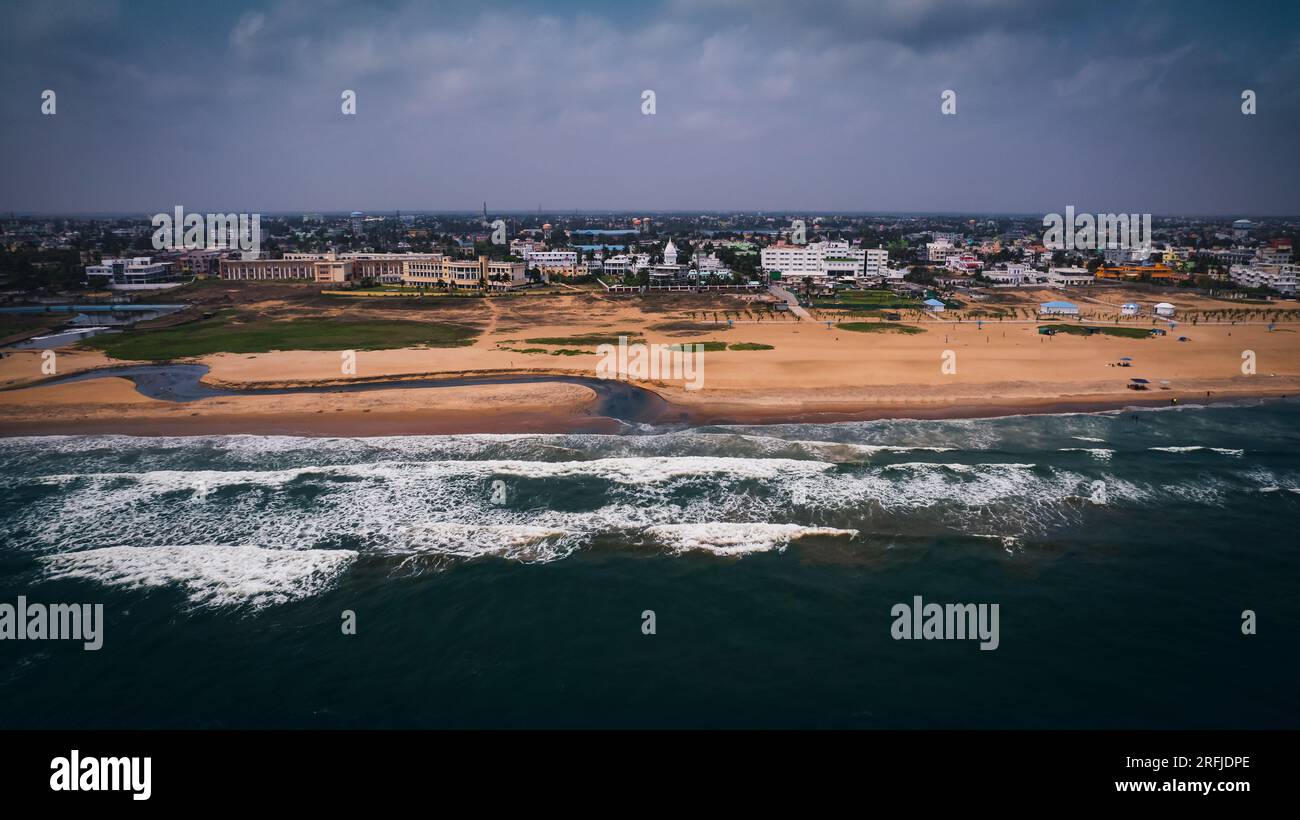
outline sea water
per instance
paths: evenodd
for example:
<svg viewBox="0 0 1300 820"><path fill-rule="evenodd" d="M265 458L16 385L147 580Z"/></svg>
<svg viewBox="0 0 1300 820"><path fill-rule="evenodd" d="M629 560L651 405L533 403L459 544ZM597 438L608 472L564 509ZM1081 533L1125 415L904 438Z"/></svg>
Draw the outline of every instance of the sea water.
<svg viewBox="0 0 1300 820"><path fill-rule="evenodd" d="M462 435L370 438L73 436L0 439L0 602L103 604L102 648L92 653L69 641L0 641L0 727L1300 727L1295 687L1300 671L1300 402L1010 417L663 429L630 425L619 435ZM998 605L1000 635L994 652L961 640L894 640L890 608L917 597L943 604Z"/></svg>

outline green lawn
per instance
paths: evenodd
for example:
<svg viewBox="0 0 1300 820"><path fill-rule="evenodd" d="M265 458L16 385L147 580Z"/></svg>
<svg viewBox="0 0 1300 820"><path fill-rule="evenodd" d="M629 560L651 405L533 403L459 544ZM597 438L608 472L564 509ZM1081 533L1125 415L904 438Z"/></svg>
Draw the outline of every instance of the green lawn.
<svg viewBox="0 0 1300 820"><path fill-rule="evenodd" d="M461 326L401 320L350 321L321 318L306 318L276 321L263 319L242 320L227 316L155 331L133 331L121 334L106 334L86 340L80 346L100 350L113 358L135 360L163 360L219 353L258 353L276 350L368 350L413 347L453 347L471 345L478 331Z"/></svg>
<svg viewBox="0 0 1300 820"><path fill-rule="evenodd" d="M737 351L758 350L772 350L775 346L759 343L735 343L728 346L729 350Z"/></svg>
<svg viewBox="0 0 1300 820"><path fill-rule="evenodd" d="M550 337L530 338L523 340L530 344L555 345L570 345L597 346L603 344L618 345L620 336L627 337L628 343L632 343L639 339L639 333L635 331L615 331L608 334L591 334L562 337Z"/></svg>
<svg viewBox="0 0 1300 820"><path fill-rule="evenodd" d="M726 342L718 341L702 341L698 342L690 342L673 344L668 347L673 350L684 350L693 345L700 345L705 352L714 352L726 350L728 346ZM690 347L691 352L694 352L694 347Z"/></svg>
<svg viewBox="0 0 1300 820"><path fill-rule="evenodd" d="M894 332L906 334L916 334L926 332L922 328L894 322L848 322L835 325L835 329L869 333L874 332Z"/></svg>
<svg viewBox="0 0 1300 820"><path fill-rule="evenodd" d="M1096 333L1125 338L1150 338L1150 329L1125 327L1088 326L1064 324L1054 324L1049 326L1059 333L1066 333L1078 335L1088 335L1088 330Z"/></svg>

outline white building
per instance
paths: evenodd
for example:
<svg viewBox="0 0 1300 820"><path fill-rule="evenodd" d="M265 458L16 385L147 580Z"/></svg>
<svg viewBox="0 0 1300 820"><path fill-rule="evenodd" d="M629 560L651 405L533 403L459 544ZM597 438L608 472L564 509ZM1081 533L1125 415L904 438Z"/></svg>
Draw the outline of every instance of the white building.
<svg viewBox="0 0 1300 820"><path fill-rule="evenodd" d="M1300 291L1300 264L1272 264L1254 263L1247 265L1233 265L1229 270L1229 276L1233 282L1243 287L1254 288L1267 288L1285 294L1293 295Z"/></svg>
<svg viewBox="0 0 1300 820"><path fill-rule="evenodd" d="M623 276L633 271L633 261L629 256L620 254L608 258L604 260L604 272L611 275L619 276Z"/></svg>
<svg viewBox="0 0 1300 820"><path fill-rule="evenodd" d="M664 265L673 266L677 265L677 260L678 250L670 238L664 250Z"/></svg>
<svg viewBox="0 0 1300 820"><path fill-rule="evenodd" d="M1138 316L1140 313L1140 306L1136 303L1129 302L1122 305L1121 308L1121 316Z"/></svg>
<svg viewBox="0 0 1300 820"><path fill-rule="evenodd" d="M530 251L523 257L529 268L576 268L577 262L577 251L571 250L555 250L551 251Z"/></svg>
<svg viewBox="0 0 1300 820"><path fill-rule="evenodd" d="M882 249L868 251L851 245L845 241L826 241L801 245L778 243L763 248L761 252L761 265L766 272L779 271L785 279L839 277L859 277L864 275L870 253L873 268L879 276L887 265L888 253Z"/></svg>
<svg viewBox="0 0 1300 820"><path fill-rule="evenodd" d="M1048 269L1047 279L1048 283L1054 286L1082 286L1094 284L1095 278L1086 268L1070 267L1057 267Z"/></svg>
<svg viewBox="0 0 1300 820"><path fill-rule="evenodd" d="M1155 304L1153 310L1157 316L1171 318L1175 315L1175 305L1165 302Z"/></svg>
<svg viewBox="0 0 1300 820"><path fill-rule="evenodd" d="M105 286L111 289L147 289L164 287L177 282L177 272L173 265L166 262L154 262L151 257L136 257L132 258L106 258L98 265L86 266L86 273L91 286Z"/></svg>
<svg viewBox="0 0 1300 820"><path fill-rule="evenodd" d="M985 279L995 284L1016 286L1035 282L1037 272L1029 265L1022 263L1008 263L1004 266L982 272Z"/></svg>

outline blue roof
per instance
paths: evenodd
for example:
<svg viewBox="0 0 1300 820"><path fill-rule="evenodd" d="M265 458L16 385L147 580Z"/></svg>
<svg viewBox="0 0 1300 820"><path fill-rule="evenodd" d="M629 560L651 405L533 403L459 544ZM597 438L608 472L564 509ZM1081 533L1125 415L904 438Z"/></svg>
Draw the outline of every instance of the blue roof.
<svg viewBox="0 0 1300 820"><path fill-rule="evenodd" d="M945 306L945 303L940 300L934 299L928 299L923 303L929 306Z"/></svg>
<svg viewBox="0 0 1300 820"><path fill-rule="evenodd" d="M1130 302L1123 305L1124 308L1139 308L1139 304Z"/></svg>
<svg viewBox="0 0 1300 820"><path fill-rule="evenodd" d="M1058 308L1076 308L1077 306L1072 303L1063 301L1050 301L1041 304L1041 307Z"/></svg>

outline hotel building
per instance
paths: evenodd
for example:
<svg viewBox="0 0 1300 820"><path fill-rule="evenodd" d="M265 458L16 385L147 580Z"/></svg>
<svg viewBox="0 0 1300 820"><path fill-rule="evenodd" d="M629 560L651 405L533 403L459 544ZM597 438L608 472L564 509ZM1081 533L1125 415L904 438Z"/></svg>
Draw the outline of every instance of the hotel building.
<svg viewBox="0 0 1300 820"><path fill-rule="evenodd" d="M762 268L767 272L780 272L784 279L839 277L847 276L857 278L865 275L882 276L887 266L888 254L883 248L867 249L851 246L847 241L824 241L799 246L781 242L763 248L760 255Z"/></svg>

